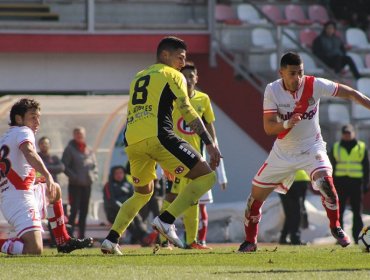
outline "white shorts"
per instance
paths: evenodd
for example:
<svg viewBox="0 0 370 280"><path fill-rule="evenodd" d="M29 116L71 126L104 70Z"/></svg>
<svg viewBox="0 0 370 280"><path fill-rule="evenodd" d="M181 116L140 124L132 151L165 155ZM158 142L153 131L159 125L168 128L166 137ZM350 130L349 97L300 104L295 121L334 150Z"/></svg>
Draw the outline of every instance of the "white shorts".
<svg viewBox="0 0 370 280"><path fill-rule="evenodd" d="M41 220L47 218L47 203L45 194L46 184L38 184L33 186L33 189L25 191L21 190L13 190L9 189L3 192L1 198L1 210L5 218L12 227L13 225L18 238L27 232L32 231L44 231L42 225Z"/></svg>
<svg viewBox="0 0 370 280"><path fill-rule="evenodd" d="M331 177L332 171L332 166L327 154L325 142L316 142L307 152L298 153L284 152L280 150L278 146L275 144L267 159L257 173L252 181L253 185L263 188L275 188L275 191L284 194L288 191L294 181L296 171L300 169L305 170L310 176L313 188L317 190L316 186L312 179L314 174L318 171L327 170Z"/></svg>

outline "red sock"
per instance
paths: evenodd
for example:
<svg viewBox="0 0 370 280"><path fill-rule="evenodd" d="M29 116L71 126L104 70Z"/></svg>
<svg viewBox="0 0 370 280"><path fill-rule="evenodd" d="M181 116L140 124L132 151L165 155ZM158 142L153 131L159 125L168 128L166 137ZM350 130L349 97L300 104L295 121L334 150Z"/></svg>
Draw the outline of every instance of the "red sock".
<svg viewBox="0 0 370 280"><path fill-rule="evenodd" d="M245 221L245 230L246 238L245 240L251 243L257 243L258 227L258 223L259 223L262 216L261 212L261 208L264 202L255 200L252 198L250 198L252 201L250 208Z"/></svg>
<svg viewBox="0 0 370 280"><path fill-rule="evenodd" d="M325 177L325 180L329 185L332 191L336 198L335 201L330 201L322 195L321 194L322 204L325 209L330 222L330 228L340 227L339 216L339 205L338 198L336 190L334 186L333 179L332 177Z"/></svg>
<svg viewBox="0 0 370 280"><path fill-rule="evenodd" d="M208 228L208 215L205 204L199 204L200 215L200 219L202 227L199 229L198 234L198 241L206 241L206 237Z"/></svg>
<svg viewBox="0 0 370 280"><path fill-rule="evenodd" d="M59 200L53 204L49 204L48 207L48 220L50 223L57 245L60 245L66 242L71 238L67 232L64 221L64 213L63 208L62 201L61 199Z"/></svg>

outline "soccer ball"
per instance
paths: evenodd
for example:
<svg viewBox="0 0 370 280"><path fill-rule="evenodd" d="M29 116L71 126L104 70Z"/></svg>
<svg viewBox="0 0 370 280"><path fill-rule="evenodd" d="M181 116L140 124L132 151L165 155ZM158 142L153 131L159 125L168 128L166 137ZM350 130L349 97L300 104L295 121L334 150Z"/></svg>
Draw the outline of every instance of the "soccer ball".
<svg viewBox="0 0 370 280"><path fill-rule="evenodd" d="M370 252L370 226L365 226L360 233L358 241L358 244L360 248L363 252Z"/></svg>

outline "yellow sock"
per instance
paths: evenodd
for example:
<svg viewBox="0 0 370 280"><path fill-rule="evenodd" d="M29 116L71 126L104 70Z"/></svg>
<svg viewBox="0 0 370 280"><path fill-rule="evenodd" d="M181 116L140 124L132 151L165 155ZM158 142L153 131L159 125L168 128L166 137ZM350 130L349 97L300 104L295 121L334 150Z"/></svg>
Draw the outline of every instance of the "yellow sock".
<svg viewBox="0 0 370 280"><path fill-rule="evenodd" d="M183 222L185 227L186 235L186 244L188 244L189 245L197 240L198 227L199 219L199 209L198 204L190 206L187 210L185 210L183 217Z"/></svg>
<svg viewBox="0 0 370 280"><path fill-rule="evenodd" d="M186 209L192 205L196 205L201 196L210 189L212 188L216 181L216 174L213 170L212 172L205 175L199 177L191 181L185 188L177 197L171 204L167 209L168 212L175 217L180 216Z"/></svg>
<svg viewBox="0 0 370 280"><path fill-rule="evenodd" d="M162 208L161 209L160 213L162 213L167 209L170 204L170 202L166 200L163 200ZM161 244L167 240L161 233L159 236L160 240L160 244Z"/></svg>
<svg viewBox="0 0 370 280"><path fill-rule="evenodd" d="M136 192L134 192L133 196L123 203L116 217L113 225L111 229L115 231L119 234L122 235L123 233L132 221L139 211L150 199L153 193L154 192L147 194L143 194Z"/></svg>

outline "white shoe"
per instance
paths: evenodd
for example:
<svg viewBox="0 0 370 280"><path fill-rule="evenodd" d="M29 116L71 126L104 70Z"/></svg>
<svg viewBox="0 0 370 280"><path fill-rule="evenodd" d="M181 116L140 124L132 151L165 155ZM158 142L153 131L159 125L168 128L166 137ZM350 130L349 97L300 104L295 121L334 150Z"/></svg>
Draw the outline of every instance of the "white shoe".
<svg viewBox="0 0 370 280"><path fill-rule="evenodd" d="M176 246L180 248L184 248L184 246L182 242L179 238L176 233L176 228L174 224L169 224L164 222L160 220L158 216L153 220L152 224L153 228L159 232L165 237L169 240Z"/></svg>
<svg viewBox="0 0 370 280"><path fill-rule="evenodd" d="M120 252L120 248L119 244L115 243L112 242L106 239L105 239L101 245L101 250L103 254L108 254L123 255L121 251Z"/></svg>

